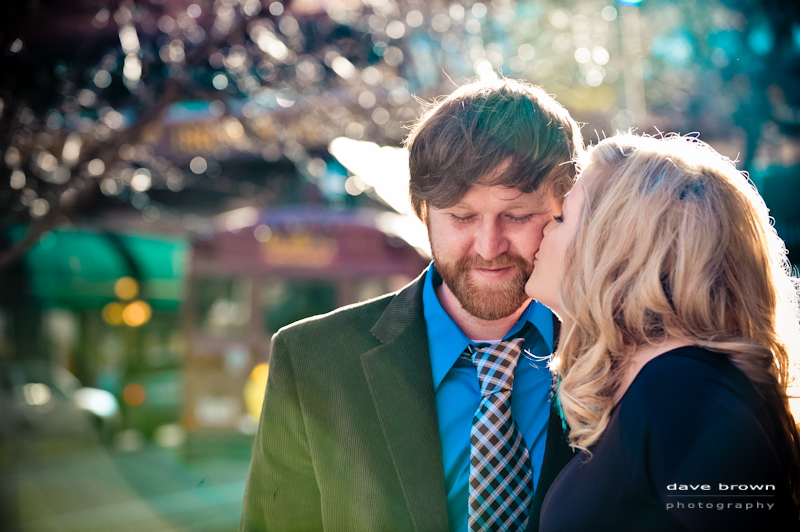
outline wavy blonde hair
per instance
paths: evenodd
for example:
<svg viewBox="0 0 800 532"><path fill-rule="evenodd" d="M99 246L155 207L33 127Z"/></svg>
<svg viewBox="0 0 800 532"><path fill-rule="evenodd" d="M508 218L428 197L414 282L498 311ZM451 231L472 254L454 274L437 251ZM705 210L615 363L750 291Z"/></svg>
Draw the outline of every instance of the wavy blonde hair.
<svg viewBox="0 0 800 532"><path fill-rule="evenodd" d="M675 136L656 138L622 134L599 142L584 158L584 179L577 179L586 196L578 230L566 253L559 291L564 323L553 367L559 378L558 397L570 428L570 445L585 450L597 441L607 426L615 394L636 347L677 337L725 355L748 377L775 416L780 436L779 455L785 458L796 500L800 489L800 445L797 429L788 405L786 389L789 379L789 346L798 347L798 287L790 272L785 246L770 223L768 209L754 187L733 163L696 138Z"/></svg>

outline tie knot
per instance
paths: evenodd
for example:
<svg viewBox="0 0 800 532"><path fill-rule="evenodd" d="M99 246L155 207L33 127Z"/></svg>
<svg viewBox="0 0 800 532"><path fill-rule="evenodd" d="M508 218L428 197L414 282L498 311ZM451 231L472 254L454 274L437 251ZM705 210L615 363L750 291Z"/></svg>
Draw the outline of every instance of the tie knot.
<svg viewBox="0 0 800 532"><path fill-rule="evenodd" d="M503 341L483 347L468 346L467 350L475 367L479 381L482 395L487 396L504 390L511 391L513 387L514 371L525 340L524 338L516 338Z"/></svg>

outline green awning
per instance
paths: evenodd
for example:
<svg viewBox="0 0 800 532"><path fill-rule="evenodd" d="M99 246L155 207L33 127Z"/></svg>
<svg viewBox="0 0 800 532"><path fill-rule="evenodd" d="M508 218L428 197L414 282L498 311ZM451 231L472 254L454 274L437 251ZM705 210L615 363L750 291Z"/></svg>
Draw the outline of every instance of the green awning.
<svg viewBox="0 0 800 532"><path fill-rule="evenodd" d="M176 311L181 300L190 244L184 239L159 236L137 236L63 229L59 229L46 234L26 254L24 261L34 296L43 307L61 307L78 309L101 308L108 303L117 300L113 286L120 277L130 276L139 281L141 291L137 297L146 300L155 310ZM24 235L25 227L16 227L9 230L11 241L19 241Z"/></svg>

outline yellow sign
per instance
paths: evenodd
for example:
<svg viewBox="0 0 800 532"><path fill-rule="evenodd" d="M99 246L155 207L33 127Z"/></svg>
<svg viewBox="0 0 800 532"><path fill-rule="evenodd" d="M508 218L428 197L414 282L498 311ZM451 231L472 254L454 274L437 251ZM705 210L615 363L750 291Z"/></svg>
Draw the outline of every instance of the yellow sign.
<svg viewBox="0 0 800 532"><path fill-rule="evenodd" d="M323 268L328 266L335 260L338 250L337 242L333 239L307 234L298 234L288 236L274 235L262 245L264 256L268 264L275 266L298 266L312 268Z"/></svg>
<svg viewBox="0 0 800 532"><path fill-rule="evenodd" d="M211 153L218 144L217 139L205 125L189 125L172 128L172 140L171 140L173 151L191 154L202 153Z"/></svg>
<svg viewBox="0 0 800 532"><path fill-rule="evenodd" d="M316 116L305 116L299 119L288 119L281 121L280 132L271 116L261 115L248 120L242 119L247 125L252 134L246 134L241 122L233 117L228 117L227 122L218 120L203 120L174 125L169 128L171 149L176 153L186 155L213 154L216 149L223 146L241 150L248 150L253 143L261 146L279 141L281 130L305 146L326 146L329 140L327 129Z"/></svg>
<svg viewBox="0 0 800 532"><path fill-rule="evenodd" d="M243 393L248 412L256 421L260 418L269 372L269 365L266 363L261 363L254 367L249 378L245 384Z"/></svg>

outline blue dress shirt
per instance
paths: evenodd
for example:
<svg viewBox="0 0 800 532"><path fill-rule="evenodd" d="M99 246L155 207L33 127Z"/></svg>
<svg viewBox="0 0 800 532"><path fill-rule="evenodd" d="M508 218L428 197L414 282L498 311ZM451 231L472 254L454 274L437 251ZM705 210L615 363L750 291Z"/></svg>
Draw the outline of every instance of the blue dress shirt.
<svg viewBox="0 0 800 532"><path fill-rule="evenodd" d="M450 530L464 532L468 530L468 485L470 461L470 434L473 417L480 403L479 384L474 364L460 356L471 342L444 310L434 290L442 281L432 262L423 287L424 317L426 321L442 455ZM550 393L552 378L546 362L533 357L547 357L552 351L554 329L551 312L538 302L532 302L506 336L520 330L527 320L534 327L527 337L515 373L511 402L512 415L529 449L535 487L538 481L544 454L550 408Z"/></svg>

